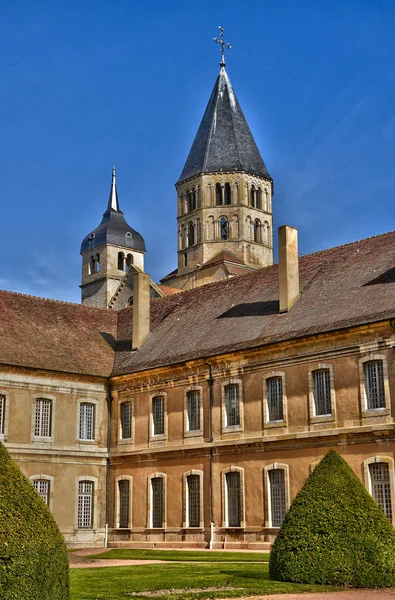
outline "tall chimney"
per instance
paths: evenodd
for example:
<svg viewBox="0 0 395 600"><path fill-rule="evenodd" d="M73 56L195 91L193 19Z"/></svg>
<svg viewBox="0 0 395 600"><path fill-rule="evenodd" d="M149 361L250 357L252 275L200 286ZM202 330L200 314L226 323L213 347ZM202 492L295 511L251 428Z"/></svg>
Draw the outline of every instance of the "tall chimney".
<svg viewBox="0 0 395 600"><path fill-rule="evenodd" d="M132 335L132 349L138 349L146 340L150 331L150 278L149 274L142 272L135 272L133 276L133 312Z"/></svg>
<svg viewBox="0 0 395 600"><path fill-rule="evenodd" d="M291 308L300 297L299 284L298 249L298 233L296 229L287 225L278 228L279 258L279 275L280 297L280 313L288 312Z"/></svg>

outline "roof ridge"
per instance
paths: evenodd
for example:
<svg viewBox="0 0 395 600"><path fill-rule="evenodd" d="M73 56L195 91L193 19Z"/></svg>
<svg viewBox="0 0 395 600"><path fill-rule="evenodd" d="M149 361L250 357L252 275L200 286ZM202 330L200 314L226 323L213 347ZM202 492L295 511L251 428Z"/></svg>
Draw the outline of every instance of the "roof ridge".
<svg viewBox="0 0 395 600"><path fill-rule="evenodd" d="M300 253L299 255L303 258L317 255L334 250L351 246L363 242L388 235L395 234L395 230L391 230L393 231L386 232L363 238L335 246L328 248L316 251L311 253L305 254Z"/></svg>
<svg viewBox="0 0 395 600"><path fill-rule="evenodd" d="M111 310L106 307L89 306L79 303L62 300L50 298L43 297L25 293L8 290L0 289L0 293L4 292L4 293L12 295L21 296L51 302L73 306L77 306L80 308L88 309L105 310Z"/></svg>

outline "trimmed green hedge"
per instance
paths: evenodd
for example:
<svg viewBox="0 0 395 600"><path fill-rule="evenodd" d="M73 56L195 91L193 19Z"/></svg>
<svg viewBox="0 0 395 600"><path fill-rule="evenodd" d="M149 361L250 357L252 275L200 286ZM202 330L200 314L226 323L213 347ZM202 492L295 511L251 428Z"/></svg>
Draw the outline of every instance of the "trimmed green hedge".
<svg viewBox="0 0 395 600"><path fill-rule="evenodd" d="M64 541L50 512L40 497L12 460L4 446L0 442L0 595L3 600L69 600L69 569L67 553Z"/></svg>
<svg viewBox="0 0 395 600"><path fill-rule="evenodd" d="M358 587L384 587L395 586L395 531L387 518L349 466L337 452L330 450L314 470L294 500L272 549L269 565L269 572L272 579L284 581Z"/></svg>

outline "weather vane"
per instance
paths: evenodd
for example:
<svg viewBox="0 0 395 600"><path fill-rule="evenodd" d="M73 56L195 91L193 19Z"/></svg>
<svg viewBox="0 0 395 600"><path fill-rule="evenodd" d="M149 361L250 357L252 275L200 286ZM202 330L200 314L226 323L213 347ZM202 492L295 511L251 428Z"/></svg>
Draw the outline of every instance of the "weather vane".
<svg viewBox="0 0 395 600"><path fill-rule="evenodd" d="M225 47L226 47L231 50L231 46L230 44L225 42L224 37L224 31L223 27L219 26L220 34L220 40L216 37L213 38L213 39L215 43L219 43L221 47L221 59L220 66L223 67L225 66Z"/></svg>

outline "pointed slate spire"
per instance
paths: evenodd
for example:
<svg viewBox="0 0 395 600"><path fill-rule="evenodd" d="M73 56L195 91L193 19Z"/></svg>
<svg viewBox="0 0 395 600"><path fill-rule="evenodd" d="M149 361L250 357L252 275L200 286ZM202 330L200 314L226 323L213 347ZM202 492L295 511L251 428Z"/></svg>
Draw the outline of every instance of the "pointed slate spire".
<svg viewBox="0 0 395 600"><path fill-rule="evenodd" d="M120 212L116 185L116 176L115 165L113 165L112 172L112 181L110 191L109 199L107 209L107 211L114 210L118 212Z"/></svg>
<svg viewBox="0 0 395 600"><path fill-rule="evenodd" d="M237 171L244 171L254 174L272 181L260 154L235 94L224 66L222 66L210 98L178 183L202 173Z"/></svg>

